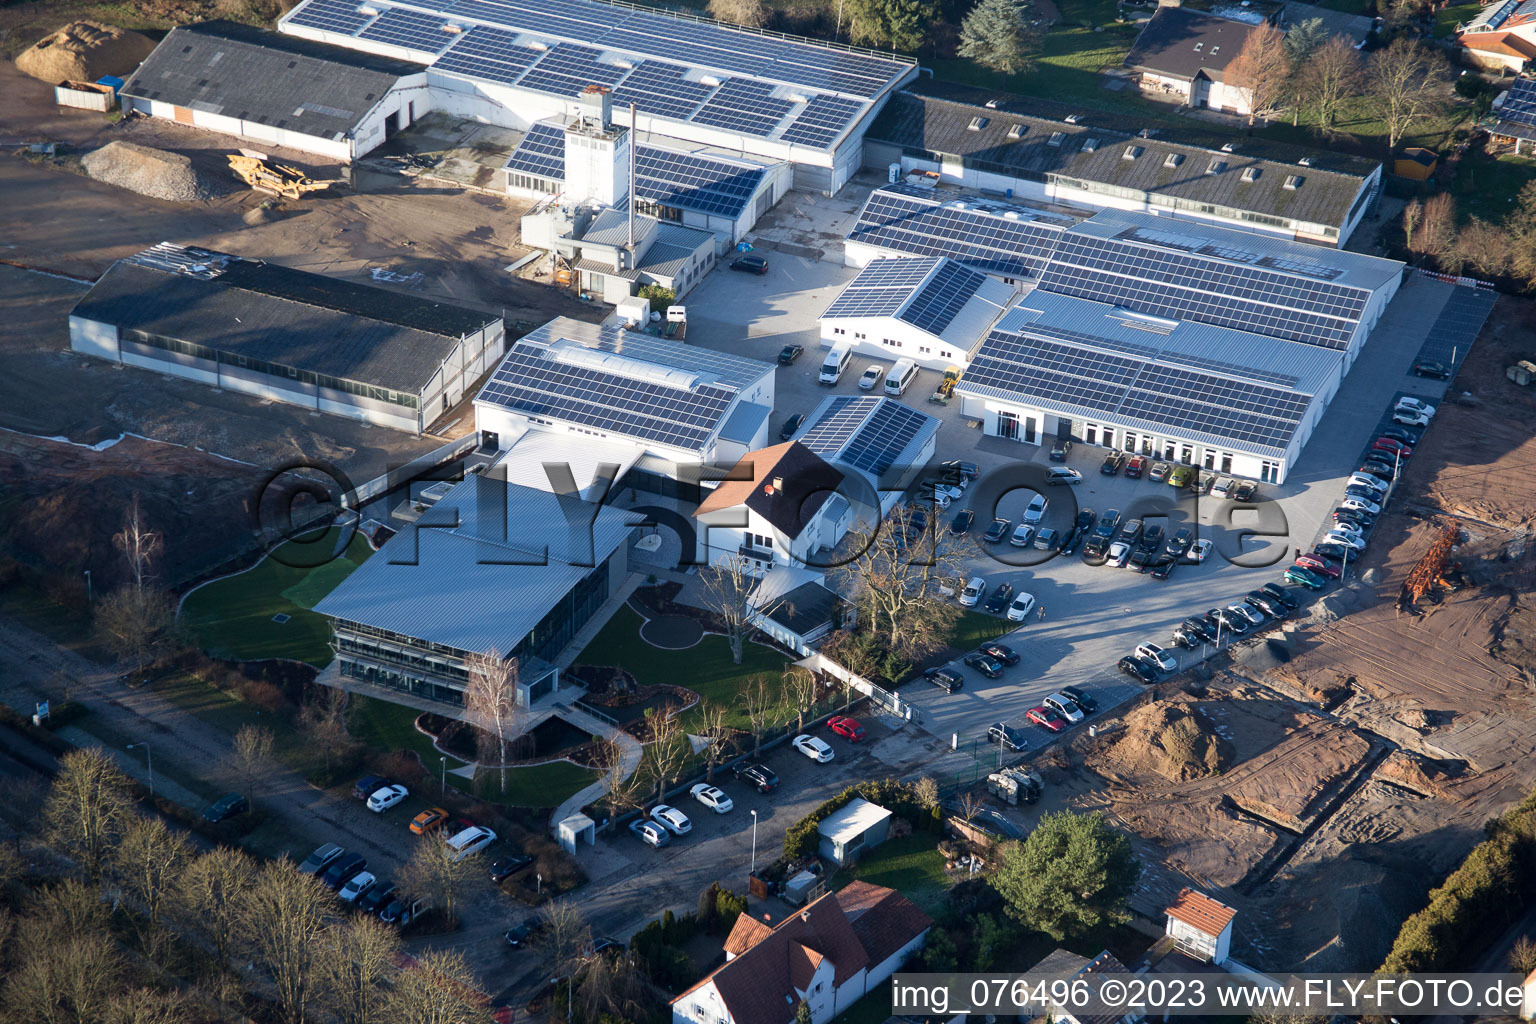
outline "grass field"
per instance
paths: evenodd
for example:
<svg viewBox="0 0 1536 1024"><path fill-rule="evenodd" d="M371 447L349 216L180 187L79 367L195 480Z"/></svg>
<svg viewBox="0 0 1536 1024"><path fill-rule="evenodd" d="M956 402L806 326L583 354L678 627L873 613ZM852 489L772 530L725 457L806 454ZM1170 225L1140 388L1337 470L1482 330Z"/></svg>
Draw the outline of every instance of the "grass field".
<svg viewBox="0 0 1536 1024"><path fill-rule="evenodd" d="M304 661L322 668L332 660L329 623L310 609L372 553L363 536L354 533L344 555L311 567L283 562L313 563L321 560L312 554L293 557L300 549L288 541L251 570L209 583L190 594L182 607L183 620L201 645L212 656L234 660L281 658ZM325 531L332 551L340 539L335 529ZM288 615L286 623L273 621L279 613Z"/></svg>
<svg viewBox="0 0 1536 1024"><path fill-rule="evenodd" d="M1474 0L1471 2L1451 5L1436 12L1435 37L1440 38L1454 35L1458 24L1470 21L1480 13L1482 5Z"/></svg>
<svg viewBox="0 0 1536 1024"><path fill-rule="evenodd" d="M915 834L903 838L891 840L875 848L836 876L830 886L834 890L854 880L860 880L894 889L902 893L931 915L937 917L942 913L946 895L951 883L944 870L944 856L939 853L933 836Z"/></svg>
<svg viewBox="0 0 1536 1024"><path fill-rule="evenodd" d="M1464 218L1475 216L1495 223L1503 219L1514 207L1512 200L1526 184L1536 179L1536 159L1506 155L1495 159L1477 151L1469 153L1462 162L1452 188L1459 214Z"/></svg>

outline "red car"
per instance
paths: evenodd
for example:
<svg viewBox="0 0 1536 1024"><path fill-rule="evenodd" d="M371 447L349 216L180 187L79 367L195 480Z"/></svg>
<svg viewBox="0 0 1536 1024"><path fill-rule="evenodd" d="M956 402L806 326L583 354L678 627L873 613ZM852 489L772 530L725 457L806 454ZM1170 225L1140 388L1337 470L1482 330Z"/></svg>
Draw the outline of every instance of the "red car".
<svg viewBox="0 0 1536 1024"><path fill-rule="evenodd" d="M1340 568L1330 561L1315 555L1305 554L1300 556L1295 560L1295 564L1331 578L1339 578L1341 574Z"/></svg>
<svg viewBox="0 0 1536 1024"><path fill-rule="evenodd" d="M1037 707L1030 709L1025 716L1032 722L1046 728L1054 733L1061 732L1066 727L1066 723L1058 714L1051 710L1043 707Z"/></svg>
<svg viewBox="0 0 1536 1024"><path fill-rule="evenodd" d="M1138 455L1130 458L1125 467L1124 471L1124 475L1129 478L1137 478L1141 477L1148 461L1143 457Z"/></svg>
<svg viewBox="0 0 1536 1024"><path fill-rule="evenodd" d="M1373 443L1372 450L1397 454L1404 458L1412 457L1413 448L1393 438L1381 437Z"/></svg>
<svg viewBox="0 0 1536 1024"><path fill-rule="evenodd" d="M827 723L828 728L836 734L852 742L858 742L864 738L865 732L862 726L853 718L840 716L831 718Z"/></svg>

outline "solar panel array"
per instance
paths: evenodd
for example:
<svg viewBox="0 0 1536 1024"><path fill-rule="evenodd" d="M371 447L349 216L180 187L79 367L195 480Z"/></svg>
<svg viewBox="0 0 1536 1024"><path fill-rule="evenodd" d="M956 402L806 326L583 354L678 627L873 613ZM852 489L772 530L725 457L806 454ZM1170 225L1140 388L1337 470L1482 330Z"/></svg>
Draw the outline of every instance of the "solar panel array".
<svg viewBox="0 0 1536 1024"><path fill-rule="evenodd" d="M615 108L628 107L632 102L645 114L681 119L689 117L711 94L713 87L685 79L687 68L656 61L642 61L611 94Z"/></svg>
<svg viewBox="0 0 1536 1024"><path fill-rule="evenodd" d="M637 197L660 205L731 217L738 217L761 185L764 173L761 168L640 144L635 151L635 192ZM532 125L505 165L507 169L554 181L562 181L565 174L565 144L563 128L541 122Z"/></svg>
<svg viewBox="0 0 1536 1024"><path fill-rule="evenodd" d="M518 83L521 87L575 98L588 85L598 84L612 86L625 76L629 69L601 62L602 51L573 44L561 43L552 48L536 62Z"/></svg>
<svg viewBox="0 0 1536 1024"><path fill-rule="evenodd" d="M984 272L1017 278L1037 276L1067 226L989 214L979 210L962 210L934 196L932 192L899 185L879 188L870 197L848 239L919 256L946 256Z"/></svg>
<svg viewBox="0 0 1536 1024"><path fill-rule="evenodd" d="M390 7L364 29L357 33L358 38L396 45L423 52L439 53L458 37L445 31L445 21L441 16Z"/></svg>
<svg viewBox="0 0 1536 1024"><path fill-rule="evenodd" d="M289 23L349 35L356 33L372 20L375 15L359 13L360 4L354 0L311 0L289 18Z"/></svg>
<svg viewBox="0 0 1536 1024"><path fill-rule="evenodd" d="M514 346L478 397L527 415L547 417L692 451L701 450L738 392L719 384L702 384L690 390L554 360L543 346L519 344Z"/></svg>
<svg viewBox="0 0 1536 1024"><path fill-rule="evenodd" d="M1298 255L1265 255L1227 241L1184 235L1168 231L1135 226L1121 231L1115 237L1120 239L1145 242L1149 244L1212 257L1217 259L1279 269L1293 274L1331 281L1343 276L1344 270L1313 257L1305 257Z"/></svg>
<svg viewBox="0 0 1536 1024"><path fill-rule="evenodd" d="M940 336L987 278L984 274L953 261L943 265L933 277L913 298L900 315L900 319L935 336Z"/></svg>
<svg viewBox="0 0 1536 1024"><path fill-rule="evenodd" d="M450 49L432 65L437 70L458 72L467 75L505 84L515 84L532 64L544 55L545 51L515 44L516 34L499 29L477 26L463 33Z"/></svg>
<svg viewBox="0 0 1536 1024"><path fill-rule="evenodd" d="M781 141L824 148L834 142L863 106L857 101L831 96L820 95L811 98L807 104L780 136Z"/></svg>
<svg viewBox="0 0 1536 1024"><path fill-rule="evenodd" d="M1529 127L1536 127L1536 82L1526 79L1518 79L1506 93L1497 114L1500 119Z"/></svg>
<svg viewBox="0 0 1536 1024"><path fill-rule="evenodd" d="M840 396L829 400L826 411L797 440L826 459L836 459L880 478L917 436L931 418L903 404L875 397Z"/></svg>
<svg viewBox="0 0 1536 1024"><path fill-rule="evenodd" d="M872 262L852 280L822 314L822 318L891 316L896 314L933 271L940 261L933 259L880 259Z"/></svg>
<svg viewBox="0 0 1536 1024"><path fill-rule="evenodd" d="M793 108L794 103L771 97L772 86L751 79L731 78L722 83L720 87L692 118L695 123L763 136L769 135Z"/></svg>

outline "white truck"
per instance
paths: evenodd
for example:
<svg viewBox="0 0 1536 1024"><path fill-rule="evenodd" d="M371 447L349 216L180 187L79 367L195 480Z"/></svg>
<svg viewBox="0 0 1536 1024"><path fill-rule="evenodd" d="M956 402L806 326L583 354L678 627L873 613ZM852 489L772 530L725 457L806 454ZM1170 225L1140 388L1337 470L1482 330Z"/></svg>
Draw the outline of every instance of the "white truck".
<svg viewBox="0 0 1536 1024"><path fill-rule="evenodd" d="M664 337L682 342L685 338L687 326L685 305L674 305L668 307L666 313L666 324L664 330Z"/></svg>

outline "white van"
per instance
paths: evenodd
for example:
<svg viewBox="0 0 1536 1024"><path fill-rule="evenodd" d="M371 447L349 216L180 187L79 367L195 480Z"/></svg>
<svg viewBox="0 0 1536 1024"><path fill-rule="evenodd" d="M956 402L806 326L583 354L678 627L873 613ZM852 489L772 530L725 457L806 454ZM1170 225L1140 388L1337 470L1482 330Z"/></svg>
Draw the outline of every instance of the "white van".
<svg viewBox="0 0 1536 1024"><path fill-rule="evenodd" d="M918 368L915 362L909 358L903 358L895 363L885 379L884 388L886 395L898 397L904 393L918 374Z"/></svg>
<svg viewBox="0 0 1536 1024"><path fill-rule="evenodd" d="M819 382L823 384L834 385L838 383L841 377L851 363L851 347L845 344L833 347L824 360L819 375Z"/></svg>
<svg viewBox="0 0 1536 1024"><path fill-rule="evenodd" d="M481 851L495 842L497 837L495 832L482 826L472 826L462 830L447 840L447 845L451 851L450 860L457 861Z"/></svg>

